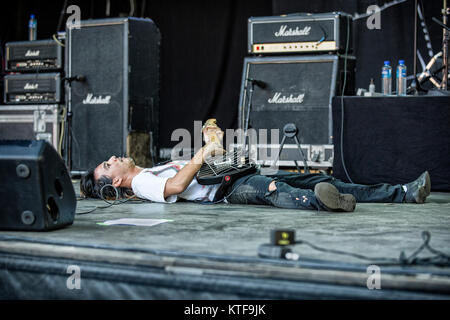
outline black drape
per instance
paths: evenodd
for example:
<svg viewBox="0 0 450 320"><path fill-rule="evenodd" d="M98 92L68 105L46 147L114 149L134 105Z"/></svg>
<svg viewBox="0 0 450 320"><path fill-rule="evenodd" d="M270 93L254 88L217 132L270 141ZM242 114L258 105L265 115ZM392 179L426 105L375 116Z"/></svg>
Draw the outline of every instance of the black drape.
<svg viewBox="0 0 450 320"><path fill-rule="evenodd" d="M342 102L340 97L333 98L333 134L335 138L333 170L333 176L347 182L351 179L355 183L366 184L387 183L391 184L406 183L413 181L426 169L430 173L433 191L450 191L450 97L440 96L419 96L417 97L345 97ZM341 129L342 105L344 106L344 123L341 149Z"/></svg>
<svg viewBox="0 0 450 320"><path fill-rule="evenodd" d="M251 16L262 16L283 14L297 12L319 12L342 11L353 15L365 13L369 5L376 4L381 6L392 1L386 0L319 0L309 1L287 0L189 0L185 1L167 0L138 0L132 13L129 1L111 0L110 16L129 15L148 17L153 19L160 29L162 36L161 59L160 148L173 147L177 142L170 141L173 130L179 128L186 128L193 134L193 120L203 121L210 117L216 117L223 128L236 128L240 85L243 59L246 55L247 29L247 19ZM378 91L380 87L380 69L384 60L389 59L395 65L399 59L405 59L409 75L413 66L413 26L414 0L408 0L388 8L381 13L381 29L369 30L366 24L367 18L355 20L353 25L356 62L356 87L368 87L370 78L374 78ZM17 0L11 2L0 11L0 40L3 51L5 42L23 40L27 38L27 24L30 13L35 14L38 20L38 39L48 39L56 32L60 15L64 1L43 1ZM435 54L441 50L442 33L440 27L430 19L434 16L440 18L442 0L427 0L423 1L426 24L431 36L432 48ZM68 5L75 4L80 6L82 19L105 18L106 1L81 0L75 1L67 0ZM426 63L429 60L422 31L419 27L419 49Z"/></svg>
<svg viewBox="0 0 450 320"><path fill-rule="evenodd" d="M153 2L149 12L154 12L152 17L160 28L162 35L161 85L161 108L160 133L162 146L173 146L176 142L170 142L171 134L176 128L186 128L193 134L193 120L204 121L210 117L217 118L222 128L233 128L237 126L238 103L243 59L246 54L247 24L248 17L252 15L265 15L271 12L271 7L269 1L215 1L201 0L181 2L160 0L160 2Z"/></svg>

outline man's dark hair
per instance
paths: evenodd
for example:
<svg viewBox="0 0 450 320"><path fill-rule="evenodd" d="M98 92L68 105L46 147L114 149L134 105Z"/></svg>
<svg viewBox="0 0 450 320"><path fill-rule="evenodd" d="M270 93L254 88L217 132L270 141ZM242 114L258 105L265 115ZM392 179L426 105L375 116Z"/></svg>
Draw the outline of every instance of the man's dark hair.
<svg viewBox="0 0 450 320"><path fill-rule="evenodd" d="M129 197L133 195L132 189L122 187L116 188L112 185L112 179L105 175L96 180L94 176L94 169L90 169L86 174L81 177L80 184L80 190L82 194L86 197L93 198L97 198L109 200L119 199L125 197Z"/></svg>

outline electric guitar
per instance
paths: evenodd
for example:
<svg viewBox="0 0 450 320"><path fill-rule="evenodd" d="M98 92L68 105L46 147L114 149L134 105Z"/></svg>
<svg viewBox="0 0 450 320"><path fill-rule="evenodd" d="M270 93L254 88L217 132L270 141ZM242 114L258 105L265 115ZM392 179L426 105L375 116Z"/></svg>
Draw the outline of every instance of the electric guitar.
<svg viewBox="0 0 450 320"><path fill-rule="evenodd" d="M204 164L200 168L195 177L199 184L203 185L220 184L223 186L229 185L237 179L243 176L257 172L257 167L255 164L249 163L249 159L243 150L237 150L232 152L226 152L225 154L221 155L212 156L205 160ZM203 126L203 130L205 130L205 136L211 141L220 143L220 139L218 137L216 128L220 130L216 123L216 119L208 119ZM211 128L213 132L208 132Z"/></svg>

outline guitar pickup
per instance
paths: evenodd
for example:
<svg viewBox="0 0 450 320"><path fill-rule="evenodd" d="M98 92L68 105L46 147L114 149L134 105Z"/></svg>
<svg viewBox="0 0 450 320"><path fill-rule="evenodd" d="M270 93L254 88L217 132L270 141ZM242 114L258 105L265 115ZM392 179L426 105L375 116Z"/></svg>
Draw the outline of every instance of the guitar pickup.
<svg viewBox="0 0 450 320"><path fill-rule="evenodd" d="M231 158L224 161L222 160L218 161L220 160L217 160L212 163L216 166L225 165L230 165L232 164L232 160Z"/></svg>

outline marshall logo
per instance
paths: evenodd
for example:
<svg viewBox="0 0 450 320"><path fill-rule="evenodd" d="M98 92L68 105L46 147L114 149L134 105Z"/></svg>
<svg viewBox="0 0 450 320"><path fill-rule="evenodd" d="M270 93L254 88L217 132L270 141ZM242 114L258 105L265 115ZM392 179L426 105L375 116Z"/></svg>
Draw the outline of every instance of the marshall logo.
<svg viewBox="0 0 450 320"><path fill-rule="evenodd" d="M310 34L311 28L310 26L306 26L302 29L299 29L298 25L295 29L290 28L288 29L287 30L287 25L281 25L279 31L278 31L273 34L277 37L296 36L305 36Z"/></svg>
<svg viewBox="0 0 450 320"><path fill-rule="evenodd" d="M273 96L274 97L267 99L268 103L273 104L273 103L278 104L288 104L288 103L292 104L296 104L303 103L304 98L305 94L299 94L295 97L292 93L288 96L283 95L282 97L280 92L276 92Z"/></svg>
<svg viewBox="0 0 450 320"><path fill-rule="evenodd" d="M25 57L35 57L39 56L40 52L40 50L27 50L26 54L25 52Z"/></svg>
<svg viewBox="0 0 450 320"><path fill-rule="evenodd" d="M82 102L84 104L110 104L111 98L110 94L104 97L102 95L96 96L95 97L92 93L88 93L86 97Z"/></svg>
<svg viewBox="0 0 450 320"><path fill-rule="evenodd" d="M34 90L38 89L38 83L33 84L27 83L26 83L24 87L25 90Z"/></svg>

